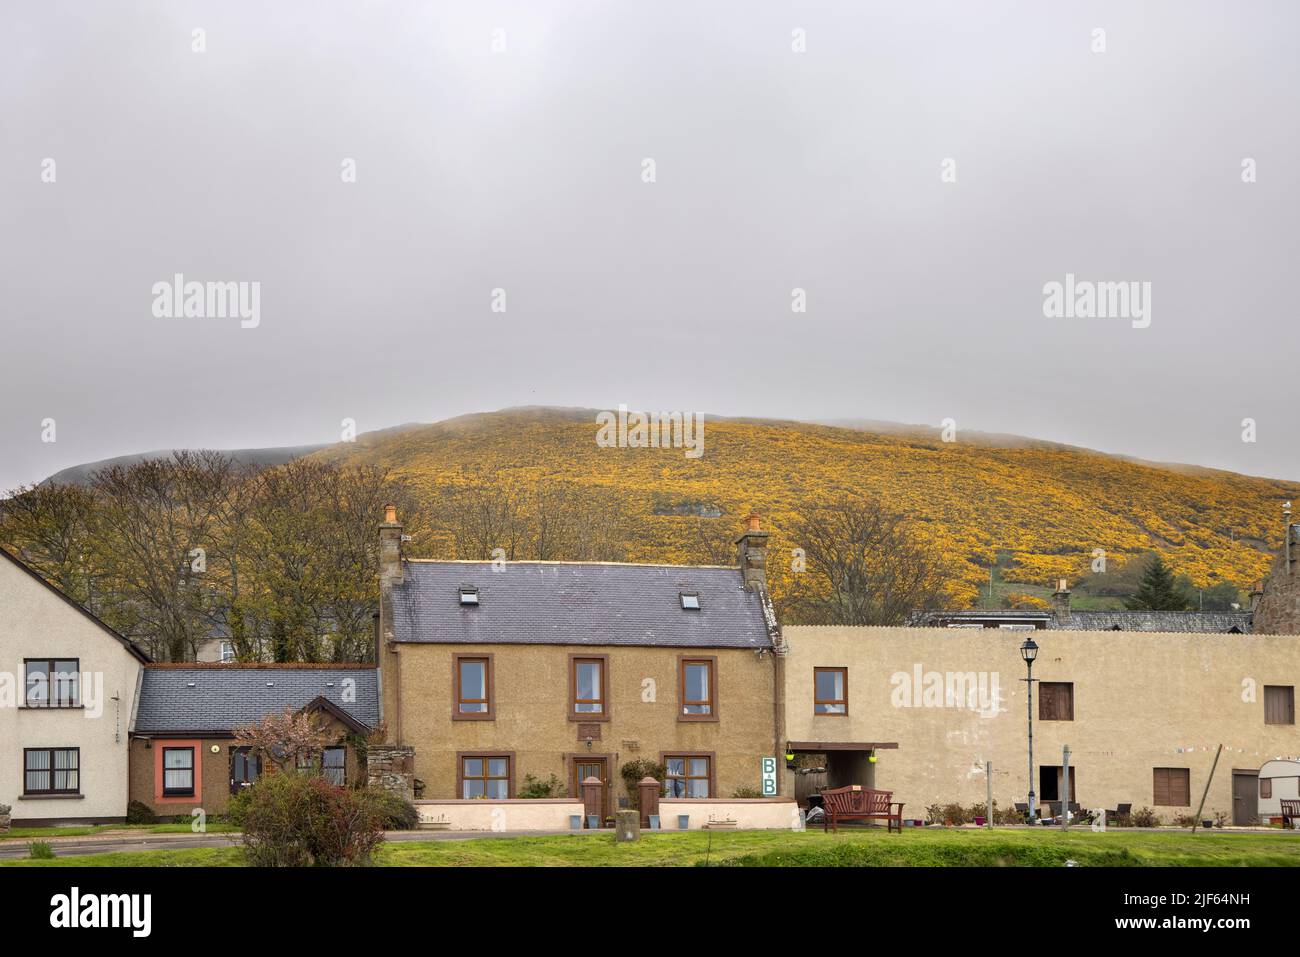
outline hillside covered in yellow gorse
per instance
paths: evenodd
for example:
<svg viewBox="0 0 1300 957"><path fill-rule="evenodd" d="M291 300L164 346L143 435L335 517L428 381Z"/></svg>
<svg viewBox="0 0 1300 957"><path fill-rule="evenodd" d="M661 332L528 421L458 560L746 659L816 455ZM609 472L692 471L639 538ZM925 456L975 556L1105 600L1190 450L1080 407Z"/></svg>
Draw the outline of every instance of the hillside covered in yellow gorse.
<svg viewBox="0 0 1300 957"><path fill-rule="evenodd" d="M626 544L629 561L700 562L700 525L716 523L718 535L737 531L750 510L757 511L772 534L768 577L778 599L790 577L792 516L799 510L847 494L868 493L916 519L918 532L951 558L955 572L954 596L961 605L973 602L995 562L1004 581L1044 587L1062 576L1074 582L1089 575L1095 549L1104 549L1110 564L1153 549L1200 587L1227 580L1244 586L1267 575L1271 549L1280 539L1280 505L1300 490L1300 484L1190 467L1163 467L1043 442L944 441L921 430L884 433L780 421L706 419L703 457L689 458L675 448L607 448L597 445L594 410L517 409L362 435L357 441L315 453L334 462L388 466L429 501L458 487L498 482L526 485L558 481L616 492L634 517L635 533ZM434 557L455 557L449 544L435 535L415 548ZM717 508L722 517L698 518Z"/></svg>

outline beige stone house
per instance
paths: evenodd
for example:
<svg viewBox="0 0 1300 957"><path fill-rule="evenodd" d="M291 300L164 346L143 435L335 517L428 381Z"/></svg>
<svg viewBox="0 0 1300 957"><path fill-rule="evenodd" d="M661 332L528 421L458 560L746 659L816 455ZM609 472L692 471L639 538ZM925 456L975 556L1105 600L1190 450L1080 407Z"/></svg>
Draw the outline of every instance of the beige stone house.
<svg viewBox="0 0 1300 957"><path fill-rule="evenodd" d="M0 547L0 804L12 805L12 819L19 824L122 821L126 815L129 723L136 702L141 671L148 659L145 652L44 581L41 577Z"/></svg>
<svg viewBox="0 0 1300 957"><path fill-rule="evenodd" d="M1063 748L1070 747L1070 797L1084 808L1151 807L1165 819L1195 812L1208 781L1204 818L1221 811L1231 822L1246 823L1259 816L1259 768L1271 759L1300 755L1300 739L1295 722L1295 688L1300 682L1300 639L1290 636L974 629L786 626L784 736L790 752L825 755L828 785L860 784L892 790L909 817L924 818L926 805L956 802L967 805L986 800L986 762L993 762L993 795L1002 808L1026 800L1029 787L1026 673L1019 647L1030 636L1040 646L1033 670L1034 788L1040 807L1061 799ZM784 793L793 793L795 775L787 770ZM1225 746L1210 780L1218 744Z"/></svg>
<svg viewBox="0 0 1300 957"><path fill-rule="evenodd" d="M400 554L401 528L391 508L381 529L381 593L378 652L384 717L392 742L414 749L414 772L426 801L513 800L527 779L558 780L563 797L577 798L583 781L593 777L602 783L601 812L607 816L628 797L619 771L630 760L648 759L666 766L666 796L687 801L717 800L760 786L761 758L777 754L778 716L775 707L779 634L762 584L765 537L754 520L739 540L739 568L608 563L432 561L404 559Z"/></svg>

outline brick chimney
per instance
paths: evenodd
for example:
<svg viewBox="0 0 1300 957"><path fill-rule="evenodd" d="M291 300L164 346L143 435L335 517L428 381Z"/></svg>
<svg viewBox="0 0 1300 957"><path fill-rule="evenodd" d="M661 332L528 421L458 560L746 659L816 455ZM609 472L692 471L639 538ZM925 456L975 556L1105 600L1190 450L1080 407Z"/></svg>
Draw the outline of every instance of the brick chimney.
<svg viewBox="0 0 1300 957"><path fill-rule="evenodd" d="M1058 624L1068 624L1071 620L1070 597L1071 593L1068 587L1068 581L1063 578L1057 580L1057 587L1051 598L1052 607Z"/></svg>
<svg viewBox="0 0 1300 957"><path fill-rule="evenodd" d="M403 572L401 551L403 526L398 522L395 505L389 504L385 506L384 520L379 527L379 563L381 587L393 584L400 584L403 580Z"/></svg>
<svg viewBox="0 0 1300 957"><path fill-rule="evenodd" d="M760 518L755 512L748 516L746 529L736 541L738 548L738 561L745 587L751 589L757 586L758 590L766 591L767 583L765 570L767 541L770 534L760 530Z"/></svg>
<svg viewBox="0 0 1300 957"><path fill-rule="evenodd" d="M1250 600L1250 611L1253 612L1257 610L1260 602L1264 595L1264 582L1258 579L1254 584L1249 596Z"/></svg>

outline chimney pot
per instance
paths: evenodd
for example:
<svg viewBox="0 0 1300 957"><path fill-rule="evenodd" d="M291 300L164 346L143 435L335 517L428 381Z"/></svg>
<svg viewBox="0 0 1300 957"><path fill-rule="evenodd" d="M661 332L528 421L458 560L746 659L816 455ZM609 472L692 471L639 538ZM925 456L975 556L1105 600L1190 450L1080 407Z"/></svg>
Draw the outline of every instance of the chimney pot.
<svg viewBox="0 0 1300 957"><path fill-rule="evenodd" d="M384 520L386 524L396 524L397 520L397 515L396 506L392 504L386 504L384 512Z"/></svg>
<svg viewBox="0 0 1300 957"><path fill-rule="evenodd" d="M751 512L747 519L747 527L749 531L760 531L760 516L755 512Z"/></svg>

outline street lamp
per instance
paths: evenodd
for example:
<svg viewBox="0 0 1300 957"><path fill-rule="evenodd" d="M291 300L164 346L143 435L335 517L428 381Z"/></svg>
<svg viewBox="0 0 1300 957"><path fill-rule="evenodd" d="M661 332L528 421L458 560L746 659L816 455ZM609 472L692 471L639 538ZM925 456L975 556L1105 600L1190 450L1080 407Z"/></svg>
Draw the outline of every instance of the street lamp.
<svg viewBox="0 0 1300 957"><path fill-rule="evenodd" d="M1028 820L1032 824L1035 818L1035 794L1033 780L1034 767L1033 760L1032 684L1035 680L1032 676L1032 666L1039 650L1038 646L1030 637L1020 646L1020 653L1027 666L1028 676L1025 680L1028 688L1027 705L1028 731L1028 774L1029 778L1028 799Z"/></svg>

